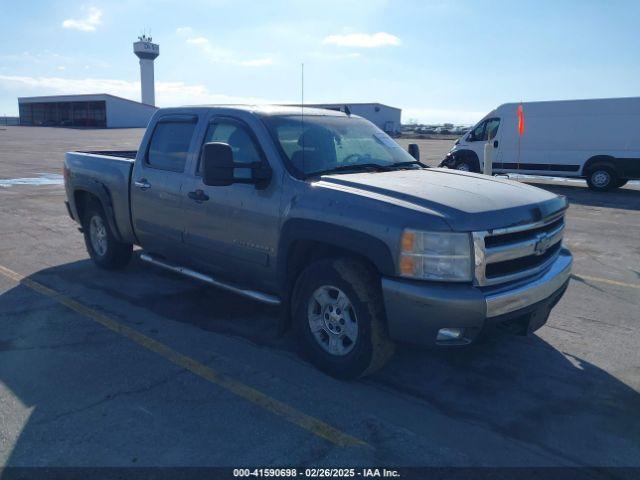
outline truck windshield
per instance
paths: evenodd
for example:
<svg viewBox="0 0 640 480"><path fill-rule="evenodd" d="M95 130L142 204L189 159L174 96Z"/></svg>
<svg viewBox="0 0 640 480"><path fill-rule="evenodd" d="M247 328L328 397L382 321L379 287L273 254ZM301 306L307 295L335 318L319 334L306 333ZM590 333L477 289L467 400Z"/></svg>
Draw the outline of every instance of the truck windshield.
<svg viewBox="0 0 640 480"><path fill-rule="evenodd" d="M286 157L287 163L298 173L306 177L327 173L349 173L355 171L380 171L398 168L418 168L422 165L417 162L390 137L369 122L360 118L350 117L308 115L309 116L292 115L264 117L265 123Z"/></svg>

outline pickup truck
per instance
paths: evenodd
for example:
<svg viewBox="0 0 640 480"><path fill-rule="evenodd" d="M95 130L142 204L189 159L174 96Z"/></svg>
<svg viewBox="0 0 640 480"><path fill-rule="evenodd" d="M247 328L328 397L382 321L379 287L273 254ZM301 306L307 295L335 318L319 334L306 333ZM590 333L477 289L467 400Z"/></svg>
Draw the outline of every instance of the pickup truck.
<svg viewBox="0 0 640 480"><path fill-rule="evenodd" d="M423 165L415 144L409 153L371 123L357 116L329 110L272 106L209 106L159 109L153 117L137 151L68 152L63 170L69 215L81 225L89 255L98 266L107 269L125 267L132 255L133 245L140 245L142 261L281 308L279 326L294 329L302 354L320 369L341 379L367 375L384 365L398 343L438 346L469 345L499 326L524 335L541 327L568 286L573 256L562 245L566 199L541 189L507 180Z"/></svg>

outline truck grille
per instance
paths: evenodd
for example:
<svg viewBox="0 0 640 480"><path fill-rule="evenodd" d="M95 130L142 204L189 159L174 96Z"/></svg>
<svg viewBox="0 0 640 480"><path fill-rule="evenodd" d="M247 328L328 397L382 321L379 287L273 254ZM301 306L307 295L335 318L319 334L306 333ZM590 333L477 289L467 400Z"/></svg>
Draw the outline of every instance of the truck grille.
<svg viewBox="0 0 640 480"><path fill-rule="evenodd" d="M532 276L546 269L557 257L561 248L562 239L564 228L564 212L560 212L542 221L527 225L474 233L475 273L475 284L482 286L496 285Z"/></svg>

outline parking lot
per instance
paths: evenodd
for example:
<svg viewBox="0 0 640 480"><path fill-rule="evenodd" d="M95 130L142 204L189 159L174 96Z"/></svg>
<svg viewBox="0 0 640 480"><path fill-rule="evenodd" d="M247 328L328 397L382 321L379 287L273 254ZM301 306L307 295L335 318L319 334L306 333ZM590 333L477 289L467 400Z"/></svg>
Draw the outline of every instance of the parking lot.
<svg viewBox="0 0 640 480"><path fill-rule="evenodd" d="M500 334L485 343L466 348L429 351L401 346L387 368L364 380L348 383L329 378L298 358L292 336L277 336L277 310L162 271L135 259L123 272L100 271L88 259L81 234L65 210L61 167L66 150L136 149L143 129L97 130L9 127L0 130L0 466L353 466L640 466L640 328L640 186L633 182L615 193L591 193L582 182L535 180L536 185L569 198L565 243L574 253L574 278L546 325L531 338ZM432 166L451 148L451 141L425 140L419 142L424 160Z"/></svg>

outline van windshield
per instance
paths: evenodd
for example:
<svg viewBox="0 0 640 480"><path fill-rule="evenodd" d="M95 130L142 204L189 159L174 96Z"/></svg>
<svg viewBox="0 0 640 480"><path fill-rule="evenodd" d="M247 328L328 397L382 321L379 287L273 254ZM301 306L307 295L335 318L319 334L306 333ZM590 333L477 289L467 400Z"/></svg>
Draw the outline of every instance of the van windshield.
<svg viewBox="0 0 640 480"><path fill-rule="evenodd" d="M300 115L262 117L274 139L286 157L288 165L298 173L306 177L328 173L347 173L355 171L382 171L399 168L418 168L422 165L417 162L390 137L365 119L350 117L309 115L304 117Z"/></svg>

